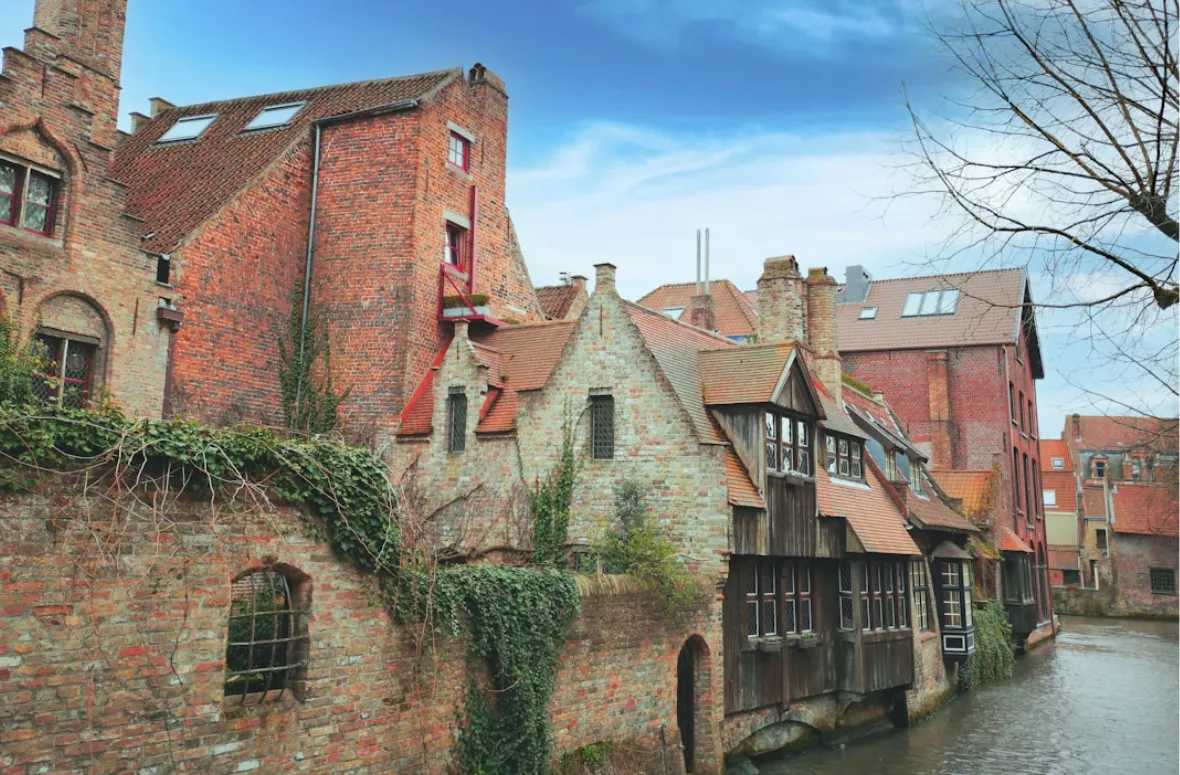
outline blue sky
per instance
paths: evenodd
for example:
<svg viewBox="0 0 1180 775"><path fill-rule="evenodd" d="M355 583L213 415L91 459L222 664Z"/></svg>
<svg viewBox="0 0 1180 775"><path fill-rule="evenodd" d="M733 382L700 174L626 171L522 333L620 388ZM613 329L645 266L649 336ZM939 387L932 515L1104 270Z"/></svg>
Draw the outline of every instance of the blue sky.
<svg viewBox="0 0 1180 775"><path fill-rule="evenodd" d="M659 283L693 279L695 228L712 227L714 274L753 288L764 257L793 252L804 266L824 265L839 278L848 264L862 263L878 277L927 273L948 231L930 201L891 198L910 183L901 167L908 123L902 88L920 106L960 90L924 32L922 0L458 0L444 3L364 0L129 0L121 114L147 110L148 97L159 96L180 104L482 63L505 78L511 98L508 199L536 285L554 283L560 271L592 275L591 265L607 259L619 266L619 290L634 299ZM1070 383L1092 380L1085 344L1078 342L1073 318L1044 314L1042 321L1047 376L1038 389L1042 429L1056 437L1066 411L1093 410ZM4 0L0 43L19 46L32 17L33 0ZM1176 411L1149 383L1113 385L1127 400L1154 402L1163 411ZM1033 286L1038 302L1077 290L1044 283ZM939 13L954 4L930 2ZM969 256L952 268L971 269Z"/></svg>

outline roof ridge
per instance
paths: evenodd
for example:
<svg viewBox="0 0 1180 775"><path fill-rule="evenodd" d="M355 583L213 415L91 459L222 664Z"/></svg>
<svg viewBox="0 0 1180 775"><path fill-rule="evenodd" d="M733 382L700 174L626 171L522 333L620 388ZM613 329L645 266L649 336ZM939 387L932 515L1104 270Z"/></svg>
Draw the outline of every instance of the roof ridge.
<svg viewBox="0 0 1180 775"><path fill-rule="evenodd" d="M726 343L731 347L736 347L740 345L727 338L722 336L671 317L661 312L656 311L625 299L620 299L623 304L634 308L646 314L651 315L685 329L694 332L705 335L718 341L719 342Z"/></svg>
<svg viewBox="0 0 1180 775"><path fill-rule="evenodd" d="M396 81L452 74L462 75L462 67L453 67L426 72L380 78L363 79L303 88L298 88L268 93L226 98L185 105L177 105L160 112L153 119L178 111L186 111L190 109L244 102L253 100L277 98L287 95L326 91L332 89L392 83Z"/></svg>
<svg viewBox="0 0 1180 775"><path fill-rule="evenodd" d="M1009 268L985 269L946 273L921 275L906 277L897 277L882 279L870 278L870 284L889 283L955 277L969 277L984 274L997 274L1017 272L1022 274L1028 271L1023 267L1011 267ZM851 302L845 300L844 304L863 304L863 301ZM845 286L846 282L840 282L838 286Z"/></svg>

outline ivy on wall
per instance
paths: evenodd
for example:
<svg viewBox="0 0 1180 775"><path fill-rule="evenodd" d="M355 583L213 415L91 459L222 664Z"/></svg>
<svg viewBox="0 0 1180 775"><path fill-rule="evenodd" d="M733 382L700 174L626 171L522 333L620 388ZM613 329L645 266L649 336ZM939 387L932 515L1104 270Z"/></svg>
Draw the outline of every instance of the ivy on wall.
<svg viewBox="0 0 1180 775"><path fill-rule="evenodd" d="M976 650L966 661L960 673L960 682L964 689L970 689L988 681L1011 677L1015 659L1011 640L1012 630L1003 606L997 600L989 600L984 608L974 612Z"/></svg>

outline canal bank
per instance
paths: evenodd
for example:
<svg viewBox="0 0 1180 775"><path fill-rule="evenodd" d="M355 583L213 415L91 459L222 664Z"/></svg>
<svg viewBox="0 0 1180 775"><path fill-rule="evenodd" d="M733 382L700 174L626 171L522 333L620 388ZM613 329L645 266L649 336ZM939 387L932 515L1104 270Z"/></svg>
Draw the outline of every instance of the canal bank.
<svg viewBox="0 0 1180 775"><path fill-rule="evenodd" d="M1056 639L1018 660L1012 677L960 695L939 712L913 729L883 734L835 748L821 748L794 756L766 758L753 763L760 775L833 775L859 771L890 775L1024 773L1045 775L1123 772L1144 775L1177 772L1177 720L1180 713L1180 668L1177 661L1180 627L1174 622L1136 621L1062 617L1062 630Z"/></svg>

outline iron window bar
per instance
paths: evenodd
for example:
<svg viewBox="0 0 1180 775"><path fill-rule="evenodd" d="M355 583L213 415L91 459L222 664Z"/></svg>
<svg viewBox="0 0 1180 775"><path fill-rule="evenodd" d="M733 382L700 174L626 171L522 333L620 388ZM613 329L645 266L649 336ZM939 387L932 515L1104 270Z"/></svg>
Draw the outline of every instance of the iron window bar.
<svg viewBox="0 0 1180 775"><path fill-rule="evenodd" d="M285 575L273 570L266 569L252 572L233 583L226 652L225 696L240 694L242 706L254 695L261 704L276 688L280 693L273 699L278 700L289 687L293 671L306 666L306 660L296 653L297 645L308 640L303 618L310 612L295 607L289 581ZM248 639L242 639L243 626L234 627L238 623L250 621ZM264 606L260 609L260 596ZM248 604L249 610L241 611Z"/></svg>

